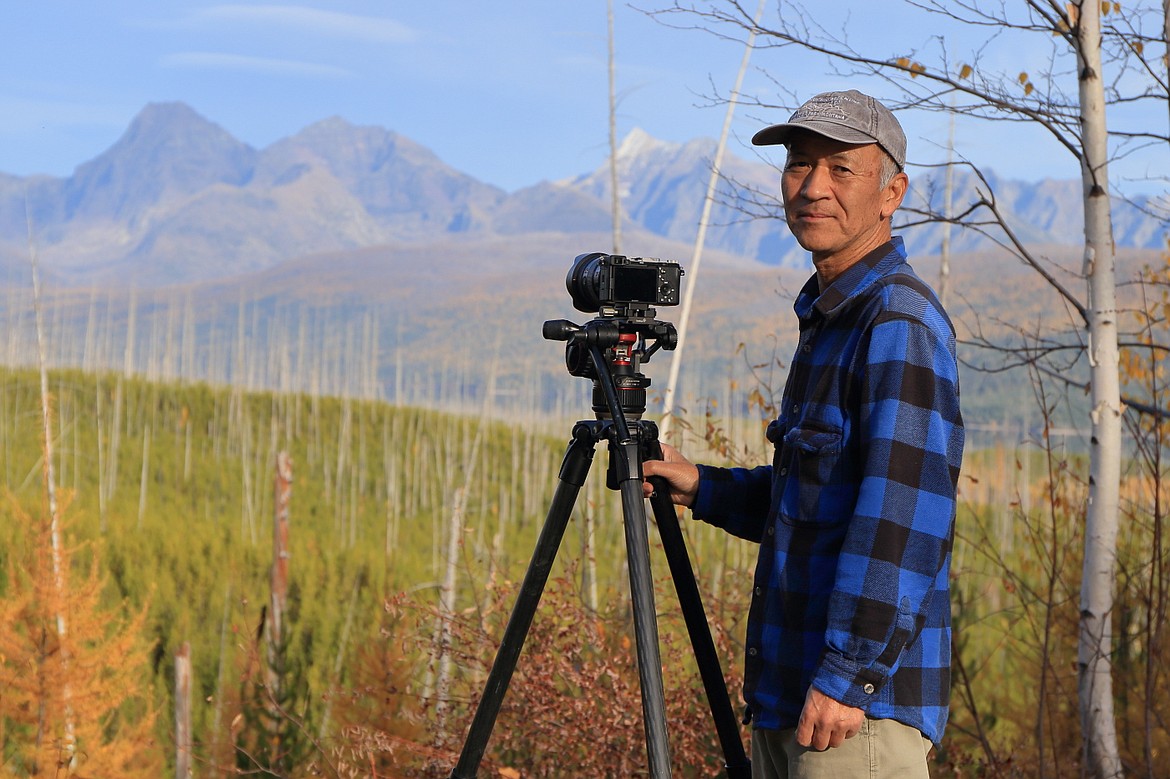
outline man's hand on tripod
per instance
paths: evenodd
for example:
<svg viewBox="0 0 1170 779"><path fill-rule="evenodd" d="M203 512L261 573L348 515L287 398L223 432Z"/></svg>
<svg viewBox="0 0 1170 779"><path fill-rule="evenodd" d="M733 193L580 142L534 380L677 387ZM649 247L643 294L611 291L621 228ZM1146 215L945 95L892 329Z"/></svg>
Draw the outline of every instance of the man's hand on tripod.
<svg viewBox="0 0 1170 779"><path fill-rule="evenodd" d="M689 461L675 447L660 443L663 460L644 460L643 471L646 481L643 482L643 492L645 497L650 497L654 489L647 479L653 476L664 478L669 484L673 503L688 507L692 505L696 497L699 483L699 473L697 467Z"/></svg>

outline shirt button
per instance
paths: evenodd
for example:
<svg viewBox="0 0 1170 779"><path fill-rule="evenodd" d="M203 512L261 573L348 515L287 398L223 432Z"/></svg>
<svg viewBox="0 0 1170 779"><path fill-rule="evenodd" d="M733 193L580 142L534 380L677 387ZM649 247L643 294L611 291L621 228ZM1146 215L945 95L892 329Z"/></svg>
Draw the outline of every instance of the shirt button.
<svg viewBox="0 0 1170 779"><path fill-rule="evenodd" d="M762 587L758 586L756 586L753 591L755 596L760 596L762 593Z"/></svg>
<svg viewBox="0 0 1170 779"><path fill-rule="evenodd" d="M794 404L791 409L792 414L798 414L800 410L800 408L799 404Z"/></svg>
<svg viewBox="0 0 1170 779"><path fill-rule="evenodd" d="M787 467L782 467L779 472L780 476L786 476L788 472L788 471Z"/></svg>
<svg viewBox="0 0 1170 779"><path fill-rule="evenodd" d="M804 344L802 347L802 352L807 353L811 352L811 345L809 344Z"/></svg>
<svg viewBox="0 0 1170 779"><path fill-rule="evenodd" d="M863 686L863 692L868 695L873 694L875 690L874 684L868 683Z"/></svg>
<svg viewBox="0 0 1170 779"><path fill-rule="evenodd" d="M775 534L775 527L770 525L767 529L767 535L772 536Z"/></svg>
<svg viewBox="0 0 1170 779"><path fill-rule="evenodd" d="M758 652L758 651L756 647L750 647L748 650L748 656L753 657L757 656Z"/></svg>

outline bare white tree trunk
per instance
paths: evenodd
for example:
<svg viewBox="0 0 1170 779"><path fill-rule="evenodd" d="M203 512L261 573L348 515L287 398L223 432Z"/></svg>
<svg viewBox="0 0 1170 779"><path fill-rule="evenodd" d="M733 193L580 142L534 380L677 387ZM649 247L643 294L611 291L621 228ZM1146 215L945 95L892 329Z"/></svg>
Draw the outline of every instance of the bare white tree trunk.
<svg viewBox="0 0 1170 779"><path fill-rule="evenodd" d="M435 707L436 736L440 741L447 735L447 717L449 710L449 692L453 661L451 655L453 624L457 600L459 551L463 542L464 521L469 492L473 483L481 446L491 420L491 412L497 373L499 344L496 343L496 356L492 361L476 433L467 453L463 469L464 483L454 491L451 521L448 536L445 573L439 595L439 609L440 615L436 638L438 658L434 689L436 698Z"/></svg>
<svg viewBox="0 0 1170 779"><path fill-rule="evenodd" d="M175 656L175 742L176 752L175 773L176 779L192 779L192 731L191 708L191 652L189 642L183 642Z"/></svg>
<svg viewBox="0 0 1170 779"><path fill-rule="evenodd" d="M150 465L150 452L152 429L152 425L148 422L143 433L142 460L140 479L140 491L137 521L137 530L142 531L147 505Z"/></svg>
<svg viewBox="0 0 1170 779"><path fill-rule="evenodd" d="M945 308L948 302L950 281L950 242L952 227L951 221L944 221L943 226L943 232L940 259L939 281L937 293L939 301ZM949 220L953 206L953 188L954 168L953 161L955 142L955 115L952 111L949 115L948 163L945 173L944 200L944 213Z"/></svg>
<svg viewBox="0 0 1170 779"><path fill-rule="evenodd" d="M1091 373L1091 429L1089 502L1086 517L1078 659L1080 704L1087 776L1103 779L1121 776L1111 680L1112 615L1119 516L1121 422L1114 249L1108 188L1106 119L1101 57L1100 4L1093 0L1082 0L1076 33L1083 146L1082 169L1085 212L1085 269L1089 290L1089 358Z"/></svg>
<svg viewBox="0 0 1170 779"><path fill-rule="evenodd" d="M284 629L289 581L289 528L291 495L293 478L292 461L287 452L282 450L277 454L274 490L273 556L270 577L270 592L269 615L265 624L266 636L266 680L268 691L268 702L273 723L283 715L278 706L283 699L283 685L285 680L278 659L285 648L286 637ZM270 742L269 758L272 765L278 764L284 745L274 737Z"/></svg>
<svg viewBox="0 0 1170 779"><path fill-rule="evenodd" d="M103 403L103 390L100 378L95 381L95 404L97 448L98 483L99 526L101 535L105 535L107 528L107 492L105 446L103 435L104 426Z"/></svg>
<svg viewBox="0 0 1170 779"><path fill-rule="evenodd" d="M621 225L622 217L617 160L615 68L615 47L613 1L608 0L607 7L608 41L609 116L609 127L611 198L613 241L613 254L621 254Z"/></svg>
<svg viewBox="0 0 1170 779"><path fill-rule="evenodd" d="M663 414L660 425L662 438L666 438L670 431L683 349L685 343L693 295L695 289L716 189L730 127L756 36L756 29L767 1L760 0L754 19L755 23L748 33L743 55L734 86L729 99L724 121L711 170L685 288L679 322L677 344L673 352L664 400Z"/></svg>
<svg viewBox="0 0 1170 779"><path fill-rule="evenodd" d="M436 732L439 739L446 735L450 681L452 668L451 648L458 581L458 560L464 525L464 515L468 489L466 485L456 488L448 537L446 571L440 590L440 617L437 636L438 653L435 689L436 700L435 705Z"/></svg>
<svg viewBox="0 0 1170 779"><path fill-rule="evenodd" d="M55 617L62 666L67 667L70 661L67 642L67 621L62 609L65 603L66 573L63 567L63 554L60 523L60 513L56 490L56 477L53 464L52 408L47 373L47 349L42 318L39 266L34 241L31 217L26 210L33 289L34 319L40 386L40 396L43 426L43 449L44 477L50 525L51 560L57 607ZM64 765L72 765L75 758L76 739L70 687L67 681L63 689L65 716L65 742L62 750ZM44 734L38 732L38 744Z"/></svg>

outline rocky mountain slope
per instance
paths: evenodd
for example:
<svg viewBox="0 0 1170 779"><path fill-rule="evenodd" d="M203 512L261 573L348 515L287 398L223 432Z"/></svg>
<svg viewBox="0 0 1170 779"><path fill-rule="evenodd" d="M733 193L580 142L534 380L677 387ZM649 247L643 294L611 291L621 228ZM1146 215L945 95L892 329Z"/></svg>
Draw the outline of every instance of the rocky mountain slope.
<svg viewBox="0 0 1170 779"><path fill-rule="evenodd" d="M420 144L384 128L355 126L339 118L325 119L263 149L253 149L182 103L147 105L113 146L65 178L0 176L0 273L11 276L27 266L30 238L46 275L63 284L128 284L143 288L212 280L268 269L297 257L398 243L437 244L453 237L475 240L530 234L561 234L567 255L577 243L572 236L609 231L608 168L565 181L543 183L509 193L453 169ZM687 245L694 240L715 146L703 138L684 144L666 143L635 130L622 142L618 159L629 233ZM706 244L712 249L768 265L803 267L807 260L783 227L775 201L778 173L763 157L749 160L727 154ZM1080 234L1079 181L1027 182L1004 180L987 172L999 204L1025 242L1074 246ZM1115 236L1119 247L1161 248L1166 225L1142 203L1117 203ZM914 171L914 203L942 205L943 189L939 173ZM913 251L920 256L938 252L943 227L927 225L908 230ZM956 176L954 202L961 205L987 186L962 168ZM989 240L975 232L955 231L952 241L955 252L987 248ZM650 254L652 240L627 244L629 253Z"/></svg>

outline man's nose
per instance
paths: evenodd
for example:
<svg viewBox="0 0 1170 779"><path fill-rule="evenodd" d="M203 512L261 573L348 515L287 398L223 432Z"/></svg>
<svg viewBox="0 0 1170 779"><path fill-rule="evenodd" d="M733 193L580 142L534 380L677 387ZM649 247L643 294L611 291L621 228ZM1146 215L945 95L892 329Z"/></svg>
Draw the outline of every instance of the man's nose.
<svg viewBox="0 0 1170 779"><path fill-rule="evenodd" d="M802 183L801 194L806 200L816 200L826 196L829 190L830 173L827 167L819 165L812 165Z"/></svg>

